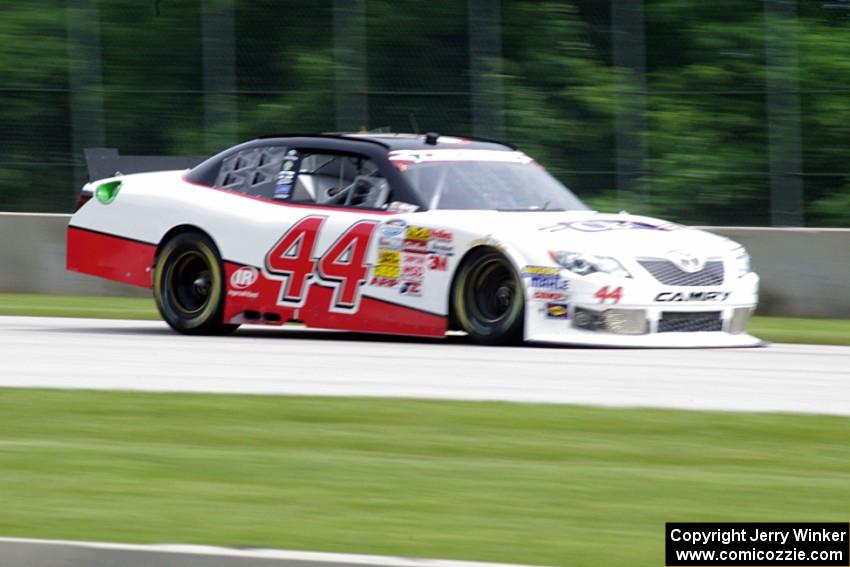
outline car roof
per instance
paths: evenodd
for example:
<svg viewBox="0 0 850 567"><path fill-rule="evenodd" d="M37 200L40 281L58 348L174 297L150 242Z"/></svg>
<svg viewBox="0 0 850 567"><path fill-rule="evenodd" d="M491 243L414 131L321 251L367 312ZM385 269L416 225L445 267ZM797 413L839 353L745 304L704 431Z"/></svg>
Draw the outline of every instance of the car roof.
<svg viewBox="0 0 850 567"><path fill-rule="evenodd" d="M333 139L371 142L383 146L389 151L398 150L457 149L480 149L510 151L515 150L515 147L509 144L486 139L443 135L435 133L419 134L406 133L370 132L333 132L329 133L307 135L301 134L285 134L260 137L260 140L298 138ZM428 143L435 139L437 143Z"/></svg>

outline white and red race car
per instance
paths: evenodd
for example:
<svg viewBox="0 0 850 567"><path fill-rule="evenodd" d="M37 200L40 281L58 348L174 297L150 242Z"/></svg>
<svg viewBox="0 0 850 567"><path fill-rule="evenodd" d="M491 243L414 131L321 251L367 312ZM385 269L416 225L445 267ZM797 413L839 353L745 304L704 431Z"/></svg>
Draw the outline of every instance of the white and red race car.
<svg viewBox="0 0 850 567"><path fill-rule="evenodd" d="M354 134L260 138L231 148L187 170L120 175L87 183L68 228L67 269L151 289L163 319L175 330L189 334L228 333L243 324L279 325L296 321L309 327L441 338L450 329L464 330L476 342L495 344L522 340L569 344L644 347L751 346L761 344L745 330L757 300L758 276L750 271L749 256L739 244L709 233L646 217L594 212L526 155L504 144L435 135Z"/></svg>

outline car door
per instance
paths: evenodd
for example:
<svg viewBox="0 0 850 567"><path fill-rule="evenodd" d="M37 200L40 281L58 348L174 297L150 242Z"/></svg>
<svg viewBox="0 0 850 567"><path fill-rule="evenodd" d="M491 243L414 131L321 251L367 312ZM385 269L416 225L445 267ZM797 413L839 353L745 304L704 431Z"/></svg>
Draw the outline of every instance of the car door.
<svg viewBox="0 0 850 567"><path fill-rule="evenodd" d="M387 177L376 159L366 154L327 146L292 145L265 152L270 158L264 159L252 154L241 159L238 179L224 166L219 174L220 183L231 182L227 189L266 203L262 207L252 206L249 221L240 223L242 234L230 236L243 242L244 265L235 262L227 268L230 281L226 314L235 322L257 322L276 323L294 320L315 327L376 332L439 335L446 328L442 317L421 316L414 310L364 294L376 270L387 270L377 255L379 226L396 215L383 209L393 194ZM247 157L253 160L256 171L244 170Z"/></svg>

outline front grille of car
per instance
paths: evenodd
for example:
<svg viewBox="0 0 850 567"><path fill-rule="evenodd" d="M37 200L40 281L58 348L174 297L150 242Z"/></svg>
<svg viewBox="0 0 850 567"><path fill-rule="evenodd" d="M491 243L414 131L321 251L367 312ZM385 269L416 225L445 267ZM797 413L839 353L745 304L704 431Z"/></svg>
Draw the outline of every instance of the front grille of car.
<svg viewBox="0 0 850 567"><path fill-rule="evenodd" d="M717 311L710 312L662 312L660 320L658 322L658 333L673 332L711 332L722 331L722 325L721 312Z"/></svg>
<svg viewBox="0 0 850 567"><path fill-rule="evenodd" d="M665 285L682 286L718 286L723 284L724 278L724 269L723 262L719 260L707 261L701 270L694 272L687 272L682 270L669 260L639 260L640 265L648 271L656 280Z"/></svg>

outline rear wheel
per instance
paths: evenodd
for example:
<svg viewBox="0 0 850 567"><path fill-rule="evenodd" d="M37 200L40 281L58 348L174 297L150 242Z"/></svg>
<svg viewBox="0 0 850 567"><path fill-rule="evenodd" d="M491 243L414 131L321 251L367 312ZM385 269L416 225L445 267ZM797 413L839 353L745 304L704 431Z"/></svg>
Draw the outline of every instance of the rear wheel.
<svg viewBox="0 0 850 567"><path fill-rule="evenodd" d="M487 250L478 253L466 260L458 271L452 291L454 316L462 329L475 341L484 344L507 344L521 341L523 328L524 296L522 283L514 267L504 255L494 250Z"/></svg>
<svg viewBox="0 0 850 567"><path fill-rule="evenodd" d="M221 261L215 246L207 236L196 232L181 233L165 243L157 256L154 275L154 296L157 307L164 320L176 331L186 334L226 334L234 331L239 325L224 324L222 320L224 304L225 285Z"/></svg>

